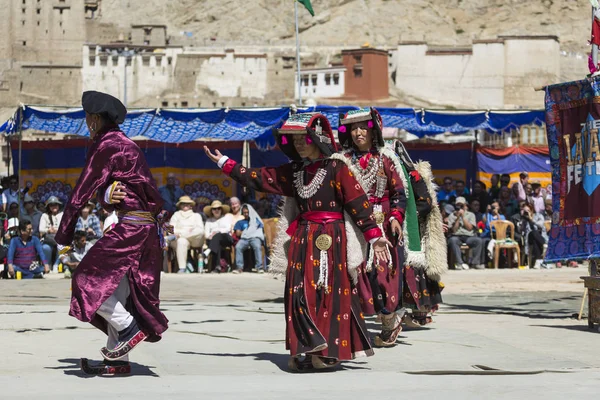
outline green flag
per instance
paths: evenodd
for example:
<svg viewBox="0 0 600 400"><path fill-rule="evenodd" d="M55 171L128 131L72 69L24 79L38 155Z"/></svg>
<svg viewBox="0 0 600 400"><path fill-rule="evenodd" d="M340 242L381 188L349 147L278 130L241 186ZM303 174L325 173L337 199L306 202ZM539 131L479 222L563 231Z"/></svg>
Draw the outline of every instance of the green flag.
<svg viewBox="0 0 600 400"><path fill-rule="evenodd" d="M296 0L300 3L304 5L304 6L309 12L313 17L315 14L311 4L310 0Z"/></svg>

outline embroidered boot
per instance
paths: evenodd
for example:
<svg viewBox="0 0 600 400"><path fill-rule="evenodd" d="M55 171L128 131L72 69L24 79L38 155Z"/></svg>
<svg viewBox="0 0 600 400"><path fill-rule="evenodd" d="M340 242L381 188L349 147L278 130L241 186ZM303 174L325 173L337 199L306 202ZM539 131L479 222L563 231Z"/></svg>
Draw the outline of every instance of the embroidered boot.
<svg viewBox="0 0 600 400"><path fill-rule="evenodd" d="M135 320L127 328L119 332L119 341L114 349L109 349L106 347L101 348L101 353L104 359L113 361L121 359L125 356L148 336L140 330Z"/></svg>

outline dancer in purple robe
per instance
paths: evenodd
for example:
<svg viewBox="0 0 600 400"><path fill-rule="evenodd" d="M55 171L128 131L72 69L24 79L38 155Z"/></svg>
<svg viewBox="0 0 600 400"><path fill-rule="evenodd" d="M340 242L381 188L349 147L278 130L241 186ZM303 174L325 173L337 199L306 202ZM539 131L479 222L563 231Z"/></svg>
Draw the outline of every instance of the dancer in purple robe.
<svg viewBox="0 0 600 400"><path fill-rule="evenodd" d="M142 341L157 342L167 328L168 320L159 309L159 290L162 265L162 249L159 236L163 201L153 179L145 158L139 147L121 131L118 124L123 123L127 111L124 105L117 99L107 94L90 91L83 93L82 106L86 113L86 122L92 141L87 157L86 164L67 204L55 240L60 246L71 246L79 212L97 192L104 207L116 211L119 217L119 223L96 243L82 260L72 276L72 296L69 314L83 322L89 322L109 335L107 346L101 350L105 360L92 368L86 359L82 359L82 368L87 372L101 374L130 372L127 354Z"/></svg>

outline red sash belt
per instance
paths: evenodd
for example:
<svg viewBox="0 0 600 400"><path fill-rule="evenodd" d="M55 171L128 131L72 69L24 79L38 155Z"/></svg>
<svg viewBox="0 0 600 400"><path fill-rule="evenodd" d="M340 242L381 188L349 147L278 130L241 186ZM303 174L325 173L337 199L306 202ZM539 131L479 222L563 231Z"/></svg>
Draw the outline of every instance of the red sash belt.
<svg viewBox="0 0 600 400"><path fill-rule="evenodd" d="M387 201L389 202L389 196L384 196L380 198L374 196L369 198L369 202L373 204L381 204Z"/></svg>
<svg viewBox="0 0 600 400"><path fill-rule="evenodd" d="M344 219L343 213L335 212L307 211L301 214L290 224L286 232L291 237L297 229L298 225L301 220L305 220L310 222L322 224L326 224Z"/></svg>

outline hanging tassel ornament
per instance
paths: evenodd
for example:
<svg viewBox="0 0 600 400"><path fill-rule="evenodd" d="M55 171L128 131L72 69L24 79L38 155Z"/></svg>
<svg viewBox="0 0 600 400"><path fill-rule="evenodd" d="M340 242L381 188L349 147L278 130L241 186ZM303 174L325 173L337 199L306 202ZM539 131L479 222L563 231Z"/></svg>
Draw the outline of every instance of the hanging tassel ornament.
<svg viewBox="0 0 600 400"><path fill-rule="evenodd" d="M320 259L319 278L317 282L317 287L320 288L324 287L326 294L329 294L328 264L328 256L327 252L331 246L333 242L332 237L326 234L322 234L317 237L315 244L320 251Z"/></svg>

